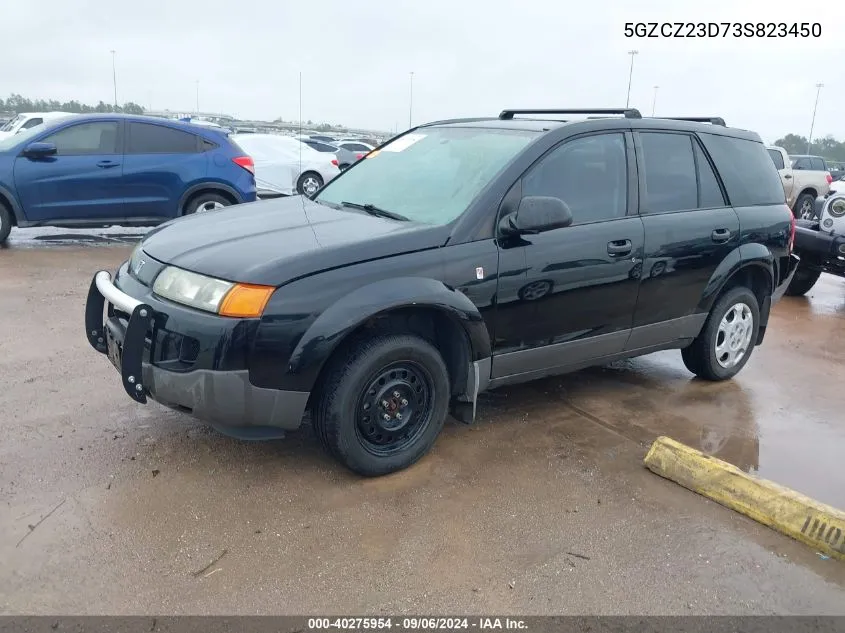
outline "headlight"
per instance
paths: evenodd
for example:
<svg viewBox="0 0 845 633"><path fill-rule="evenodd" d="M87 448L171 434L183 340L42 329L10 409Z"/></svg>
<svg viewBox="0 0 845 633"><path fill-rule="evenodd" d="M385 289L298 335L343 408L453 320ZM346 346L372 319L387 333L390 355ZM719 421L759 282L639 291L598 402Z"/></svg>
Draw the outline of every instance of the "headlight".
<svg viewBox="0 0 845 633"><path fill-rule="evenodd" d="M202 310L230 317L260 317L274 289L272 286L263 286L247 284L238 284L217 279L171 266L166 266L158 276L153 285L153 291L161 297Z"/></svg>
<svg viewBox="0 0 845 633"><path fill-rule="evenodd" d="M845 198L840 197L835 199L829 204L828 208L828 212L831 216L836 218L840 217L845 216Z"/></svg>
<svg viewBox="0 0 845 633"><path fill-rule="evenodd" d="M129 273L137 276L138 271L143 264L141 264L143 257L143 253L140 241L133 250L129 260Z"/></svg>

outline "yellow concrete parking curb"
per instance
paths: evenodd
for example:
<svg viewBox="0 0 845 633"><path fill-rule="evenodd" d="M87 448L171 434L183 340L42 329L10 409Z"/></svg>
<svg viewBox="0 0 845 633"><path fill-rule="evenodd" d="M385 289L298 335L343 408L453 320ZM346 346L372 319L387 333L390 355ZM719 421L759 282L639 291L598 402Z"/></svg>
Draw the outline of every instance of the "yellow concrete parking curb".
<svg viewBox="0 0 845 633"><path fill-rule="evenodd" d="M667 437L658 437L643 460L649 470L806 544L829 556L845 560L845 512L822 503L770 481L750 476L732 465L675 441Z"/></svg>

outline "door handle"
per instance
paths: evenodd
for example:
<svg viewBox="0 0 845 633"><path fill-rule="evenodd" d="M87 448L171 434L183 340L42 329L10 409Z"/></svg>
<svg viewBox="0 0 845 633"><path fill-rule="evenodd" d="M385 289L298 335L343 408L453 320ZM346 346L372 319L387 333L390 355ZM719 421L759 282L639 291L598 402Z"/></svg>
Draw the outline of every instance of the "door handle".
<svg viewBox="0 0 845 633"><path fill-rule="evenodd" d="M792 179L792 175L788 174L786 174L782 177L787 180Z"/></svg>
<svg viewBox="0 0 845 633"><path fill-rule="evenodd" d="M97 166L101 168L106 169L114 167L119 166L120 163L113 161L104 160L97 163Z"/></svg>
<svg viewBox="0 0 845 633"><path fill-rule="evenodd" d="M612 241L607 244L607 251L610 256L624 256L630 254L632 250L632 244L631 240L626 239L622 240L616 240Z"/></svg>
<svg viewBox="0 0 845 633"><path fill-rule="evenodd" d="M714 230L711 234L711 238L713 242L720 243L728 242L731 236L731 231L726 228L721 228Z"/></svg>

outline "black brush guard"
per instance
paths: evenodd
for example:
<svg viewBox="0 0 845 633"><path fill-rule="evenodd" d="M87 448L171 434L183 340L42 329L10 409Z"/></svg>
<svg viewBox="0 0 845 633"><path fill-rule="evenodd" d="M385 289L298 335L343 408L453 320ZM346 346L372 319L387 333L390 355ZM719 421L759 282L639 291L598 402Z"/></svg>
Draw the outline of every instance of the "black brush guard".
<svg viewBox="0 0 845 633"><path fill-rule="evenodd" d="M144 384L142 367L145 349L145 341L154 319L154 312L151 307L124 293L112 283L110 274L106 271L98 271L92 280L87 299L85 315L86 336L94 349L106 355L120 373L125 391L134 400L140 403L147 403L147 390ZM126 322L114 313L113 307L129 316ZM110 306L107 316L105 310L108 302Z"/></svg>

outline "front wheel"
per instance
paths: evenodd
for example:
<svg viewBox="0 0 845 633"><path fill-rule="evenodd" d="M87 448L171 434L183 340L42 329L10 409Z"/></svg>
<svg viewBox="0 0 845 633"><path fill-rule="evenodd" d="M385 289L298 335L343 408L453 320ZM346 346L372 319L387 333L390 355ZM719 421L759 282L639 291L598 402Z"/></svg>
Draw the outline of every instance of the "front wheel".
<svg viewBox="0 0 845 633"><path fill-rule="evenodd" d="M750 289L743 287L735 287L723 295L712 308L703 328L699 335L690 346L682 350L683 363L690 371L699 377L707 380L718 381L729 379L736 375L748 361L753 350L759 328L759 307L757 299Z"/></svg>
<svg viewBox="0 0 845 633"><path fill-rule="evenodd" d="M323 186L324 182L321 176L315 172L306 172L300 176L297 182L297 192L301 195L311 196L319 190Z"/></svg>
<svg viewBox="0 0 845 633"><path fill-rule="evenodd" d="M809 269L800 265L795 272L792 279L785 292L786 296L803 296L812 288L819 278L821 274L820 270Z"/></svg>
<svg viewBox="0 0 845 633"><path fill-rule="evenodd" d="M430 450L443 426L448 412L450 391L448 370L438 350L422 338L409 334L383 334L357 343L334 360L321 387L314 417L314 426L323 446L337 459L353 471L364 476L378 476L401 470L413 464Z"/></svg>

